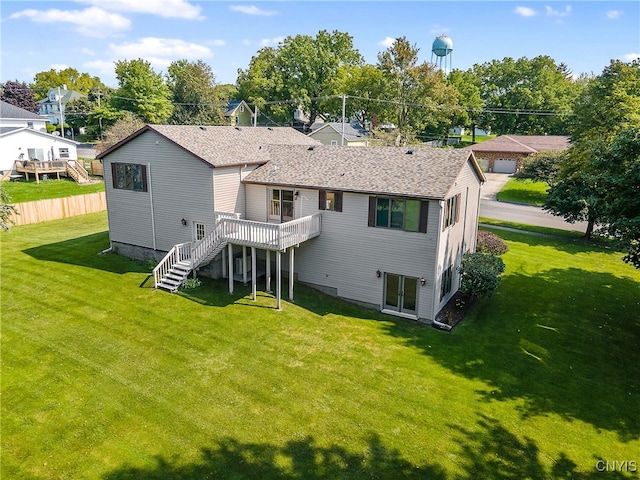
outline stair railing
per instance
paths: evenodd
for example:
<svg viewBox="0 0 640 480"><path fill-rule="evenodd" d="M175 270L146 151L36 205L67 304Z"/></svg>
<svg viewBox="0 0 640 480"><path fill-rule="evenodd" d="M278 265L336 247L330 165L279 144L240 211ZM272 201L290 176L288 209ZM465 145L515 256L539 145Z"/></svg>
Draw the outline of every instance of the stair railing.
<svg viewBox="0 0 640 480"><path fill-rule="evenodd" d="M153 270L154 282L154 286L156 289L158 285L169 272L174 264L186 260L191 261L191 242L186 242L188 243L177 244L168 252Z"/></svg>

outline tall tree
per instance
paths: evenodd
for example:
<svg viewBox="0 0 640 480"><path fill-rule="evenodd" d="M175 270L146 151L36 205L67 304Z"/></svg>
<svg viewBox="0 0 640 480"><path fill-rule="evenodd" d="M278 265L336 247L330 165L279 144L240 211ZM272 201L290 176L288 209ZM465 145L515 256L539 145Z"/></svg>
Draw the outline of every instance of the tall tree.
<svg viewBox="0 0 640 480"><path fill-rule="evenodd" d="M171 63L168 69L167 80L172 94L174 109L168 123L177 124L210 124L222 123L224 116L224 106L227 100L221 97L222 90L216 88L215 77L210 66L200 60L196 62L189 62L185 60L179 60Z"/></svg>
<svg viewBox="0 0 640 480"><path fill-rule="evenodd" d="M104 151L111 147L143 127L144 127L144 122L137 116L131 112L125 111L120 118L113 123L110 127L105 130L103 141L97 146L97 150L100 152Z"/></svg>
<svg viewBox="0 0 640 480"><path fill-rule="evenodd" d="M93 89L100 88L104 90L106 87L97 76L91 76L87 73L80 73L74 68L69 67L61 70L52 69L37 73L34 77L34 82L30 84L31 89L33 90L37 100L46 98L49 89L59 87L66 85L67 89L76 91L86 95Z"/></svg>
<svg viewBox="0 0 640 480"><path fill-rule="evenodd" d="M141 59L116 62L115 74L119 83L119 87L111 100L112 105L117 109L127 110L137 115L145 122L160 124L166 122L172 114L173 109L170 90L161 74L155 72L148 61Z"/></svg>
<svg viewBox="0 0 640 480"><path fill-rule="evenodd" d="M506 56L502 61L496 60L480 65L475 65L471 70L479 80L482 98L486 105L487 110L481 120L482 126L489 127L497 134L513 133L530 134L566 134L573 103L581 92L581 84L572 80L565 65L556 65L553 59L547 56L539 56L532 59L524 57L517 60Z"/></svg>
<svg viewBox="0 0 640 480"><path fill-rule="evenodd" d="M456 89L460 105L460 109L455 112L452 128L459 126L472 129L472 141L475 142L475 137L476 127L479 123L484 105L481 95L480 87L477 77L470 71L452 70L447 77L447 83Z"/></svg>
<svg viewBox="0 0 640 480"><path fill-rule="evenodd" d="M39 113L39 105L34 100L34 93L24 82L20 82L16 81L7 81L2 86L1 100L12 105L22 108L33 113Z"/></svg>
<svg viewBox="0 0 640 480"><path fill-rule="evenodd" d="M328 102L328 97L344 94L343 87L338 80L340 68L347 65L358 65L363 63L362 55L353 47L352 37L346 33L335 31L330 33L323 29L314 37L303 35L288 37L275 49L270 47L261 50L252 58L248 70L240 70L238 80L240 95L247 94L244 99L264 106L266 101L287 101L286 107L270 108L274 113L287 115L290 119L295 109L301 107L309 116L310 123L314 122L318 114L323 113L327 110L336 108L336 101Z"/></svg>
<svg viewBox="0 0 640 480"><path fill-rule="evenodd" d="M397 143L408 143L415 133L429 132L438 135L446 134L453 118L459 106L457 90L445 82L444 73L427 62L418 65L418 54L419 50L415 45L411 45L405 37L400 37L395 40L394 44L385 51L378 54L378 67L382 71L387 87L386 94L387 98L395 100L394 104L388 104L394 113L396 125L398 129Z"/></svg>

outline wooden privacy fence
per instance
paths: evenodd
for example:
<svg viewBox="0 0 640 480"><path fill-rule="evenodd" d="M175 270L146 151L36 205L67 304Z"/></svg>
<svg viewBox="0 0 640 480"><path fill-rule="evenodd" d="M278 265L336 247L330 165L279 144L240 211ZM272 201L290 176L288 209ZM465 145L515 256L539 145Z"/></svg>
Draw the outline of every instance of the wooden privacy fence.
<svg viewBox="0 0 640 480"><path fill-rule="evenodd" d="M11 218L15 226L37 223L80 215L98 212L106 210L106 199L105 192L98 192L89 194L72 196L68 197L27 202L13 204L20 215L12 214Z"/></svg>

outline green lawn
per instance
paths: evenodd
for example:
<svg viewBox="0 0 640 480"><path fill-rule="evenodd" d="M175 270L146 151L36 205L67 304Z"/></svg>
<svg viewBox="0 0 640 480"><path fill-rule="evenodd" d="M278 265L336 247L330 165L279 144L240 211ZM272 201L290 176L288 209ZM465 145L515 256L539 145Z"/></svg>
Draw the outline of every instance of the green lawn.
<svg viewBox="0 0 640 480"><path fill-rule="evenodd" d="M111 254L97 255L108 246L105 213L15 228L1 235L2 395L1 477L9 479L356 479L573 479L636 478L629 472L602 474L595 469L597 461L637 461L640 450L640 273L622 262L619 254L581 243L499 231L509 246L506 274L495 297L477 302L465 320L449 333L351 305L296 285L296 304L284 302L282 311L273 310L274 298L261 293L255 303L244 286L229 296L225 282L204 281L200 288L176 294L153 290L148 265Z"/></svg>
<svg viewBox="0 0 640 480"><path fill-rule="evenodd" d="M7 193L11 198L11 203L17 203L55 198L61 198L75 195L79 195L104 191L104 183L101 181L94 183L83 185L77 184L74 180L66 178L62 178L59 180L42 180L37 184L34 178L28 181L8 182L3 182L2 185Z"/></svg>
<svg viewBox="0 0 640 480"><path fill-rule="evenodd" d="M545 202L549 185L545 182L533 182L527 179L523 180L511 178L497 195L497 200L504 201L542 206Z"/></svg>

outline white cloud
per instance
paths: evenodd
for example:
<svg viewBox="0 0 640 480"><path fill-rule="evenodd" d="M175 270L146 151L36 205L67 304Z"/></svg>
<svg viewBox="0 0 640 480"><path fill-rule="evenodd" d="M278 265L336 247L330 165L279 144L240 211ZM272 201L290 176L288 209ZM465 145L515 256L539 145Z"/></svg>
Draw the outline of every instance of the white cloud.
<svg viewBox="0 0 640 480"><path fill-rule="evenodd" d="M96 71L102 75L109 74L113 75L115 70L115 63L112 61L97 60L83 63L83 66Z"/></svg>
<svg viewBox="0 0 640 480"><path fill-rule="evenodd" d="M34 22L46 24L55 23L67 23L75 26L75 30L83 35L91 37L103 38L109 36L115 35L130 28L131 24L130 20L116 13L110 13L97 7L92 7L82 10L61 10L57 9L41 10L29 9L14 13L9 17L12 19L26 18Z"/></svg>
<svg viewBox="0 0 640 480"><path fill-rule="evenodd" d="M84 54L88 56L95 56L96 54L96 52L90 48L84 47L79 51Z"/></svg>
<svg viewBox="0 0 640 480"><path fill-rule="evenodd" d="M57 71L61 71L66 69L69 68L69 65L63 64L51 64L49 69L53 69Z"/></svg>
<svg viewBox="0 0 640 480"><path fill-rule="evenodd" d="M566 6L564 11L555 10L550 6L545 6L547 16L564 17L570 16L572 9L570 5Z"/></svg>
<svg viewBox="0 0 640 480"><path fill-rule="evenodd" d="M387 48L391 48L394 44L396 40L397 39L388 36L383 40L378 43L378 45L383 46Z"/></svg>
<svg viewBox="0 0 640 480"><path fill-rule="evenodd" d="M201 6L193 5L188 1L184 0L103 0L79 0L83 3L87 3L109 11L118 12L125 12L149 14L159 16L163 18L177 18L199 20L205 19L201 14Z"/></svg>
<svg viewBox="0 0 640 480"><path fill-rule="evenodd" d="M272 45L277 45L284 41L285 37L279 36L281 37L276 37L269 39L262 39L260 42L260 47L264 47Z"/></svg>
<svg viewBox="0 0 640 480"><path fill-rule="evenodd" d="M519 6L513 11L517 14L524 17L531 17L537 15L537 13L535 10L528 7Z"/></svg>
<svg viewBox="0 0 640 480"><path fill-rule="evenodd" d="M629 62L640 59L640 53L628 53L630 54L626 54L622 57L624 61Z"/></svg>
<svg viewBox="0 0 640 480"><path fill-rule="evenodd" d="M217 46L224 46L228 43L225 40L221 39L215 39L205 42L206 45Z"/></svg>
<svg viewBox="0 0 640 480"><path fill-rule="evenodd" d="M233 11L249 15L268 16L273 16L278 14L274 11L269 11L263 10L259 8L254 5L244 6L246 5L235 5L230 7L230 10Z"/></svg>
<svg viewBox="0 0 640 480"><path fill-rule="evenodd" d="M609 10L611 11L607 11L606 14L607 18L614 20L620 18L623 12L618 10Z"/></svg>
<svg viewBox="0 0 640 480"><path fill-rule="evenodd" d="M208 47L178 39L169 39L154 37L148 37L137 40L137 42L118 44L110 44L108 48L108 56L117 60L130 60L140 58L147 60L155 67L166 68L172 61L181 59L194 60L207 58L212 56L212 52Z"/></svg>

